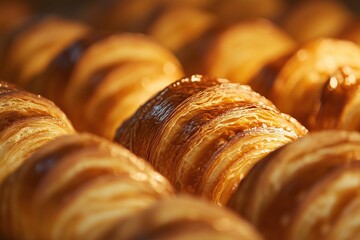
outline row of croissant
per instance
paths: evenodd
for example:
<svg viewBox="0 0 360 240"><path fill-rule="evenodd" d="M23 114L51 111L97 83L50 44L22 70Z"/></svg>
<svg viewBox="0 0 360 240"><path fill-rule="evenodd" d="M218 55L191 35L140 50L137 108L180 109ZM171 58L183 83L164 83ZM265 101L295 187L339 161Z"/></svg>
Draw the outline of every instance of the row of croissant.
<svg viewBox="0 0 360 240"><path fill-rule="evenodd" d="M0 235L7 239L168 239L172 237L200 239L211 236L217 239L255 239L259 238L251 227L228 212L195 200L172 196L176 192L196 195L222 206L226 205L251 222L266 239L353 239L359 236L359 203L358 132L324 131L307 135L304 125L311 130L337 129L359 130L358 85L360 50L354 43L332 39L323 39L310 42L275 61L269 61L264 50L245 48L257 54L244 57L249 65L242 69L235 65L237 56L242 57L234 48L219 48L212 59L224 64L231 63L233 76L245 76L247 80L237 81L249 84L272 102L243 85L225 80L197 75L179 80L184 74L180 63L170 52L144 35L132 34L113 35L93 33L87 26L55 17L49 17L32 22L11 34L1 61L1 73L3 78L31 91L49 98L64 110L78 131L88 131L118 142L146 160L170 182L173 187L147 164L119 146L86 134L75 134L69 122L60 110L43 98L18 90L5 83L1 85L0 102L1 179L0 192L1 206ZM276 38L273 25L262 20L240 25L249 33L265 30ZM277 108L297 118L302 124L288 115L281 113ZM254 37L243 42L255 42ZM253 71L249 76L245 70Z"/></svg>
<svg viewBox="0 0 360 240"><path fill-rule="evenodd" d="M0 11L0 32L6 28L17 24L34 12L54 11L66 14L86 22L98 28L114 31L122 31L141 32L150 34L172 47L179 49L185 44L199 38L202 34L210 29L226 27L240 21L257 18L266 18L276 22L298 41L303 42L317 37L344 36L350 37L352 31L359 32L355 29L358 24L357 15L359 11L359 6L356 0L318 0L314 1L302 0L239 0L235 1L229 0L149 0L145 1L139 0L101 0L79 1L70 4L59 0L55 0L50 3L43 0L2 0ZM33 2L42 2L34 6Z"/></svg>
<svg viewBox="0 0 360 240"><path fill-rule="evenodd" d="M179 61L170 51L148 36L135 33L125 33L113 34L96 32L82 23L66 20L53 16L49 16L31 22L9 35L0 55L0 74L4 79L8 79L31 91L42 95L52 100L65 111L77 129L89 131L113 140L115 129L126 119L134 113L137 108L165 86L186 75L183 69L184 62ZM264 20L257 20L232 26L220 35L209 50L206 59L208 70L204 71L206 75L226 78L233 82L250 85L255 91L268 98L282 111L294 117L310 130L333 129L360 130L358 103L359 104L358 78L360 73L360 47L353 42L331 38L322 38L310 41L299 46L272 23ZM198 62L202 62L199 58L193 57L191 63Z"/></svg>
<svg viewBox="0 0 360 240"><path fill-rule="evenodd" d="M360 133L330 130L305 135L306 129L288 115L280 113L270 102L247 87L221 79L210 79L199 75L172 83L139 109L134 116L127 121L117 131L116 140L150 162L167 180L142 159L137 157L121 146L91 135L76 133L63 113L51 102L39 96L25 92L3 82L0 87L0 143L1 148L0 189L0 236L6 239L261 239L260 233L266 239L355 239L359 236L360 198L360 170L358 162L360 153ZM183 193L197 195L212 202L216 205L226 206L249 221L259 231L260 235L247 223L229 211L192 198L182 196Z"/></svg>

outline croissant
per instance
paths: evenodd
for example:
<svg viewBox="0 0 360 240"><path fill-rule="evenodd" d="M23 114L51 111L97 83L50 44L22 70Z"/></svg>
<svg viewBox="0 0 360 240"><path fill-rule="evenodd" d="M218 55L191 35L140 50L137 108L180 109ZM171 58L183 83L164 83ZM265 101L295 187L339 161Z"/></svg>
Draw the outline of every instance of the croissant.
<svg viewBox="0 0 360 240"><path fill-rule="evenodd" d="M38 20L14 34L6 51L5 56L2 76L6 79L11 80L22 86L27 87L30 81L38 76L45 69L47 65L62 49L73 41L84 35L89 29L82 24L73 21L69 21L59 18L53 16L49 16L39 21Z"/></svg>
<svg viewBox="0 0 360 240"><path fill-rule="evenodd" d="M165 179L155 172L144 162L134 156L124 149L90 135L83 134L81 135L70 135L58 138L44 146L27 160L17 172L4 181L0 189L0 196L2 209L0 231L6 238L17 239L99 239L116 222L142 209L146 208L159 199L171 195L172 191L170 186Z"/></svg>
<svg viewBox="0 0 360 240"><path fill-rule="evenodd" d="M55 27L59 20L46 19L32 26L22 35L16 37L9 52L8 72L13 72L11 66L15 66L15 59L21 58L22 65L16 68L19 73L24 72L36 65L36 77L32 74L24 80L18 80L14 81L27 89L40 94L52 100L64 110L78 131L88 131L112 139L117 126L128 117L143 103L158 91L183 76L182 68L178 61L170 52L143 35L135 34L102 35L88 32L81 27L81 34L71 39L59 39L57 34L67 34L78 23L66 22L64 27L60 26L56 27L58 33L48 36L47 27ZM41 70L36 60L32 58L41 59ZM25 57L27 53L31 54L32 59ZM8 79L12 79L12 74L8 73ZM41 45L44 51L37 51ZM29 40L34 39L34 45Z"/></svg>
<svg viewBox="0 0 360 240"><path fill-rule="evenodd" d="M158 91L179 78L183 75L181 66L173 55L165 49L142 35L126 34L115 35L93 45L82 55L74 69L68 85L65 90L64 95L65 108L70 117L80 129L80 125L87 124L86 130L90 130L108 138L112 138L117 126L134 112L142 104Z"/></svg>
<svg viewBox="0 0 360 240"><path fill-rule="evenodd" d="M318 39L308 43L292 53L282 57L274 62L270 63L266 66L251 80L250 84L254 90L267 97L282 111L289 114L294 117L310 129L310 119L316 105L320 101L322 89L326 83L339 68L346 66L356 66L360 65L360 48L352 42L333 39Z"/></svg>
<svg viewBox="0 0 360 240"><path fill-rule="evenodd" d="M4 82L0 82L0 154L1 158L0 165L0 182L6 177L16 170L31 153L49 141L59 136L72 133L74 132L71 124L61 110L56 107L53 103L41 97L16 89L15 87ZM18 147L21 143L21 148Z"/></svg>
<svg viewBox="0 0 360 240"><path fill-rule="evenodd" d="M287 145L270 154L254 166L246 178L242 181L229 202L229 206L254 224L267 239L285 239L289 240L298 239L357 239L359 226L358 212L360 177L359 159L360 155L360 133L329 130L310 134Z"/></svg>
<svg viewBox="0 0 360 240"><path fill-rule="evenodd" d="M226 204L234 189L252 166L256 162L263 156L284 144L294 140L306 133L306 129L294 119L287 115L280 113L271 102L252 91L249 87L229 82L223 79L210 78L198 75L180 80L172 84L159 93L140 108L134 115L117 129L115 140L148 161L175 186L177 191L200 195L219 205Z"/></svg>
<svg viewBox="0 0 360 240"><path fill-rule="evenodd" d="M284 28L292 37L301 42L305 42L322 37L335 37L337 36L352 23L354 17L352 13L343 2L335 0L319 0L315 1L301 1L288 11L282 22Z"/></svg>
<svg viewBox="0 0 360 240"><path fill-rule="evenodd" d="M267 20L261 19L258 20L248 21L235 24L219 34L213 44L209 46L209 51L205 57L206 73L212 76L226 78L232 81L247 84L265 64L293 50L296 46L295 41L288 36L279 28Z"/></svg>

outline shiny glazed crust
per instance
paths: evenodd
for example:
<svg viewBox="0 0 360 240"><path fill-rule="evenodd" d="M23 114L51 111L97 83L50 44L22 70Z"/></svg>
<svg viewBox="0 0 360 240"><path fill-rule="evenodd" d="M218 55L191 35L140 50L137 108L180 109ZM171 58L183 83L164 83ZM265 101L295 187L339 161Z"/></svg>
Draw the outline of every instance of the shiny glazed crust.
<svg viewBox="0 0 360 240"><path fill-rule="evenodd" d="M146 162L136 157L125 149L121 147L91 135L84 134L80 135L70 135L58 138L44 146L36 152L12 175L1 184L0 191L2 209L0 221L0 232L6 237L16 239L97 239L118 221L148 207L159 199L172 195L172 188L164 178L153 170Z"/></svg>
<svg viewBox="0 0 360 240"><path fill-rule="evenodd" d="M18 168L27 157L47 142L59 136L72 133L74 132L71 124L61 110L48 100L38 96L16 89L15 87L0 81L0 154L1 158L0 165L0 181Z"/></svg>
<svg viewBox="0 0 360 240"><path fill-rule="evenodd" d="M360 227L356 217L352 218L353 213L348 213L348 209L357 208L357 203L360 198L358 191L360 184L359 172L360 148L360 135L357 133L329 130L308 135L273 152L255 166L241 183L229 202L229 206L254 224L267 239L328 239L332 239L334 233L338 236L345 235L352 236L357 233L356 227ZM345 227L344 222L350 223ZM340 230L339 225L344 227Z"/></svg>
<svg viewBox="0 0 360 240"><path fill-rule="evenodd" d="M201 76L193 76L174 83L159 93L145 104L128 120L117 130L116 141L127 147L135 153L149 161L156 169L170 180L178 191L200 195L220 205L225 204L238 184L252 166L262 157L284 144L292 141L306 133L306 129L289 116L281 113L266 99L253 91L247 86L231 83L222 79L213 79Z"/></svg>
<svg viewBox="0 0 360 240"><path fill-rule="evenodd" d="M334 39L325 39L310 41L292 53L282 57L274 62L267 65L250 83L254 90L267 97L282 111L291 115L308 127L311 115L314 107L320 99L323 87L333 74L342 67L349 66L358 66L360 63L360 48L352 42Z"/></svg>

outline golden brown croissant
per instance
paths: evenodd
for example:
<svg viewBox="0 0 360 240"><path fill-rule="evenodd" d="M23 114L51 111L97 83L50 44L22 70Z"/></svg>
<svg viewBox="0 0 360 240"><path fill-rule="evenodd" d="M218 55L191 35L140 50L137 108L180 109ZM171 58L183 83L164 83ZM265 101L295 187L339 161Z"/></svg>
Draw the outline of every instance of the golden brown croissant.
<svg viewBox="0 0 360 240"><path fill-rule="evenodd" d="M308 135L275 151L257 164L240 184L229 203L232 208L252 222L264 235L266 239L288 240L303 239L356 239L359 233L358 209L360 198L359 190L360 184L360 170L359 166L360 152L360 133L329 130Z"/></svg>
<svg viewBox="0 0 360 240"><path fill-rule="evenodd" d="M26 87L32 79L37 77L46 68L49 63L56 55L60 53L62 49L72 42L84 35L88 32L88 27L77 22L69 21L53 16L49 16L27 27L19 31L13 36L7 49L5 55L3 70L3 77L8 80L11 80L20 85Z"/></svg>
<svg viewBox="0 0 360 240"><path fill-rule="evenodd" d="M137 108L160 90L183 75L180 64L174 56L167 50L142 35L130 34L123 34L121 35L114 35L92 45L83 54L74 68L68 85L65 90L64 97L65 108L76 127L91 131L108 138L112 139L117 126L133 113Z"/></svg>
<svg viewBox="0 0 360 240"><path fill-rule="evenodd" d="M230 197L234 189L249 170L260 158L284 144L294 140L306 133L306 129L290 116L280 113L268 100L251 90L248 86L244 86L221 79L213 79L201 76L193 76L178 81L169 86L159 93L145 104L128 120L117 130L116 141L127 147L136 154L146 159L161 173L170 180L178 191L200 195L220 205L225 204Z"/></svg>
<svg viewBox="0 0 360 240"><path fill-rule="evenodd" d="M72 126L63 113L51 102L43 98L17 89L13 86L11 86L4 82L0 82L0 154L1 158L0 165L0 181L18 168L27 157L34 151L49 141L59 136L72 133L74 132Z"/></svg>
<svg viewBox="0 0 360 240"><path fill-rule="evenodd" d="M165 179L154 171L143 161L137 158L125 149L90 135L70 135L58 138L44 146L30 157L22 166L1 185L0 196L2 206L0 230L5 237L13 239L98 239L116 222L149 206L159 199L172 194L172 189Z"/></svg>
<svg viewBox="0 0 360 240"><path fill-rule="evenodd" d="M215 207L207 203L187 197L183 197L161 200L149 208L139 213L128 219L121 224L116 226L105 239L113 240L118 239L153 239L162 240L173 239L194 240L203 239L214 240L218 239L227 240L237 240L241 239L256 240L261 239L259 235L245 222L235 216L230 212L222 208Z"/></svg>
<svg viewBox="0 0 360 240"><path fill-rule="evenodd" d="M145 36L137 34L122 34L106 36L100 36L88 33L87 29L74 23L52 18L47 18L39 23L32 26L23 34L15 38L8 53L9 59L6 69L10 80L14 72L25 73L24 77L15 81L30 90L50 98L64 110L78 130L82 131L86 130L108 138L112 139L117 126L128 117L143 103L158 91L183 76L182 69L177 59L168 51ZM48 34L47 28L56 28L56 34ZM69 34L67 39L59 38L58 34ZM75 38L70 36L73 30L77 33Z"/></svg>
<svg viewBox="0 0 360 240"><path fill-rule="evenodd" d="M295 46L295 42L280 29L269 21L262 19L257 20L242 22L234 25L222 32L218 34L217 38L214 43L210 46L205 60L206 64L207 74L216 77L223 77L236 82L247 84L254 75L267 63L293 50Z"/></svg>
<svg viewBox="0 0 360 240"><path fill-rule="evenodd" d="M282 111L291 115L308 127L309 127L309 119L314 110L314 106L319 102L324 85L339 68L346 66L360 66L360 48L354 43L347 41L332 39L319 39L306 44L291 54L287 55L264 67L254 79L250 83L254 90L267 97Z"/></svg>

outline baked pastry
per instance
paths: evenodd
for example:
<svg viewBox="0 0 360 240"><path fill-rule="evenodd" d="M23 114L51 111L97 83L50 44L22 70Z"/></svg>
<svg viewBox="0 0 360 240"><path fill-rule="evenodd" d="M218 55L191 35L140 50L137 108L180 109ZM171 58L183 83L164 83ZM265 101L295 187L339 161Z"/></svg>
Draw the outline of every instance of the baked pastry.
<svg viewBox="0 0 360 240"><path fill-rule="evenodd" d="M10 80L26 88L31 80L39 75L56 55L60 53L62 49L72 42L84 35L89 31L88 27L80 23L66 20L53 16L49 16L26 26L16 32L10 41L10 43L5 53L4 65L2 70L2 74L5 79Z"/></svg>
<svg viewBox="0 0 360 240"><path fill-rule="evenodd" d="M73 69L70 79L63 95L64 103L64 108L77 129L90 131L109 139L113 138L116 128L142 104L157 92L172 82L182 77L182 71L181 66L175 57L167 50L142 35L132 34L123 34L119 35L113 35L96 42L83 52ZM69 51L77 52L76 48Z"/></svg>
<svg viewBox="0 0 360 240"><path fill-rule="evenodd" d="M357 239L359 226L358 213L360 178L359 158L360 160L360 133L329 130L310 134L273 152L258 163L241 183L229 202L229 206L254 224L267 239L287 240L304 239Z"/></svg>
<svg viewBox="0 0 360 240"><path fill-rule="evenodd" d="M64 98L64 93L67 86L70 80L73 71L76 65L83 54L89 47L97 41L104 37L102 34L93 34L89 33L66 46L59 54L55 56L44 70L37 78L35 78L28 84L27 89L30 91L35 92L41 95L53 100L60 108L65 109Z"/></svg>
<svg viewBox="0 0 360 240"><path fill-rule="evenodd" d="M7 239L98 239L116 223L150 206L158 200L172 195L172 188L164 178L153 170L146 162L136 157L128 151L121 147L91 135L83 134L79 135L69 135L58 138L45 145L31 156L17 171L6 179L0 186L1 205L0 232Z"/></svg>
<svg viewBox="0 0 360 240"><path fill-rule="evenodd" d="M4 82L0 82L0 154L1 158L0 165L0 181L16 170L23 162L28 157L37 149L49 141L59 136L72 133L74 132L71 124L61 110L48 100L38 96L16 89L15 87Z"/></svg>
<svg viewBox="0 0 360 240"><path fill-rule="evenodd" d="M309 42L292 53L284 56L264 67L250 83L254 90L267 97L282 111L291 115L308 127L309 127L309 119L314 110L314 106L319 102L324 85L339 68L346 66L356 66L360 65L360 48L355 44L349 41L338 40L334 39L320 39Z"/></svg>
<svg viewBox="0 0 360 240"><path fill-rule="evenodd" d="M249 224L242 220L226 209L213 206L203 201L193 198L181 196L176 198L162 200L156 203L149 208L124 221L113 229L104 239L114 240L117 239L155 239L159 240L172 239L184 239L188 240L209 239L218 239L231 240L229 239L257 240L261 238Z"/></svg>
<svg viewBox="0 0 360 240"><path fill-rule="evenodd" d="M307 133L306 129L294 119L287 115L280 113L271 102L251 90L248 86L244 86L225 80L196 75L178 81L172 84L159 93L145 104L117 130L115 140L148 161L174 185L177 191L200 195L219 205L226 204L236 186L258 160L273 150Z"/></svg>
<svg viewBox="0 0 360 240"><path fill-rule="evenodd" d="M282 19L284 29L289 32L290 35L300 42L305 42L322 37L335 37L348 27L354 19L353 13L349 10L345 4L340 1L334 0L317 0L315 1L301 1L293 6L293 8L289 10L283 20Z"/></svg>
<svg viewBox="0 0 360 240"><path fill-rule="evenodd" d="M269 62L295 49L296 43L279 28L269 21L263 19L259 19L235 24L218 34L213 44L211 44L205 58L205 63L206 73L212 76L226 78L232 81L247 84L262 67Z"/></svg>
<svg viewBox="0 0 360 240"><path fill-rule="evenodd" d="M143 103L158 91L177 79L183 77L182 67L173 54L144 35L136 34L123 34L111 35L90 33L87 27L76 23L49 17L31 26L22 34L15 36L8 54L6 69L6 76L30 91L35 92L49 98L62 108L69 117L77 130L82 131L89 131L108 138L112 139L117 126L128 117ZM65 34L67 37L58 37Z"/></svg>

